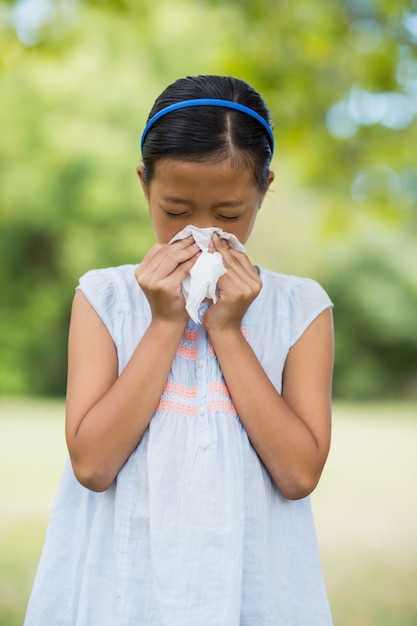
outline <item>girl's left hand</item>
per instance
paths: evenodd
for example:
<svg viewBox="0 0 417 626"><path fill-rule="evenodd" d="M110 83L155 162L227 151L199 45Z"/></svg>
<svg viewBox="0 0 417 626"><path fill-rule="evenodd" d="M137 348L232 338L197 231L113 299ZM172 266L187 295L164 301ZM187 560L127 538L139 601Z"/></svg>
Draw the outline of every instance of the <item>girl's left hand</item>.
<svg viewBox="0 0 417 626"><path fill-rule="evenodd" d="M208 332L217 330L236 329L240 330L242 319L250 305L258 295L262 287L262 283L257 270L252 264L245 253L232 249L227 242L214 233L212 241L214 250L221 254L226 273L220 278L217 284L219 293L217 302L208 309L204 319L204 325Z"/></svg>

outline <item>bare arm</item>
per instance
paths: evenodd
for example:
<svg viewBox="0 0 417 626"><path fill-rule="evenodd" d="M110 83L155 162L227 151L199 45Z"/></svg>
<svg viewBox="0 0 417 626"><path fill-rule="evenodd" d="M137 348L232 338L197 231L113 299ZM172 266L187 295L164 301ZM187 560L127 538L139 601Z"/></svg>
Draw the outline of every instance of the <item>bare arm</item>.
<svg viewBox="0 0 417 626"><path fill-rule="evenodd" d="M240 323L245 311L262 286L255 270L245 255L230 250L217 242L216 247L222 254L228 272L219 281L220 294L218 302L206 313L205 324L239 416L251 442L283 495L292 500L308 495L315 487L320 477L329 450L331 425L331 389L333 358L333 336L331 311L327 310L317 317L289 352L284 372L282 396L278 393L267 376L253 351L240 332Z"/></svg>
<svg viewBox="0 0 417 626"><path fill-rule="evenodd" d="M181 290L181 281L195 261L197 250L188 240L170 246L157 244L147 255L137 271L137 278L148 298L152 311L152 321L124 370L119 377L116 348L104 324L95 312L82 293L77 293L74 299L70 328L66 426L66 439L75 474L83 485L95 491L101 491L110 486L119 471L142 437L156 408L168 376L180 339L188 318Z"/></svg>

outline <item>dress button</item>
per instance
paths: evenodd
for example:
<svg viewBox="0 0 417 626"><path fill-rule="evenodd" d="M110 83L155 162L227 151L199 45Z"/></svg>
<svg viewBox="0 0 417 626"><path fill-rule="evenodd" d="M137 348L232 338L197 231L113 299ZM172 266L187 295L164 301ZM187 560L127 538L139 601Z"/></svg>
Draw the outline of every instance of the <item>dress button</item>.
<svg viewBox="0 0 417 626"><path fill-rule="evenodd" d="M204 366L205 360L202 358L201 357L198 361L198 367L201 368Z"/></svg>
<svg viewBox="0 0 417 626"><path fill-rule="evenodd" d="M203 301L200 305L198 311L200 319L201 320L203 319L207 311L210 306L210 302L206 301Z"/></svg>
<svg viewBox="0 0 417 626"><path fill-rule="evenodd" d="M205 412L205 410L204 406L200 406L198 410L198 414L201 416L203 416Z"/></svg>

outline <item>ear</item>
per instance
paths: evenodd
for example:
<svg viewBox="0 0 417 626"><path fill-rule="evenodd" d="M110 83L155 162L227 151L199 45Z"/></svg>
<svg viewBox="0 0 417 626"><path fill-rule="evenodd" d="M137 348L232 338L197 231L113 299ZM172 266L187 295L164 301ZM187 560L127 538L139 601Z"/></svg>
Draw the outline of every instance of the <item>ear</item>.
<svg viewBox="0 0 417 626"><path fill-rule="evenodd" d="M259 208L261 207L262 203L267 192L269 188L275 177L275 173L271 170L270 169L268 176L268 177L264 190L261 195L260 200Z"/></svg>
<svg viewBox="0 0 417 626"><path fill-rule="evenodd" d="M140 180L142 188L144 192L146 199L149 200L149 190L148 186L145 181L144 172L144 167L143 165L139 165L136 169L137 174Z"/></svg>
<svg viewBox="0 0 417 626"><path fill-rule="evenodd" d="M269 172L267 185L266 190L266 192L269 188L269 187L275 178L275 174L271 169Z"/></svg>

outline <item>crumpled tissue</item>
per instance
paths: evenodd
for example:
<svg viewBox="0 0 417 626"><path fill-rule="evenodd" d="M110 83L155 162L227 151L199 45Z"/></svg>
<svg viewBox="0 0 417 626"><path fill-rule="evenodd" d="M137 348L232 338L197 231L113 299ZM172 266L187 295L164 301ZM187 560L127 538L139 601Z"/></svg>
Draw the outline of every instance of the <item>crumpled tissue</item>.
<svg viewBox="0 0 417 626"><path fill-rule="evenodd" d="M213 227L207 228L198 228L192 225L188 225L171 239L170 243L180 240L192 235L196 243L202 252L188 274L182 282L182 289L185 299L187 312L192 320L197 323L201 323L199 312L199 307L205 298L210 298L215 304L217 300L217 293L216 289L218 280L226 271L220 253L216 251L211 254L208 250L213 234L217 233L219 237L227 240L232 248L244 252L245 248L235 235L226 232L222 229Z"/></svg>

